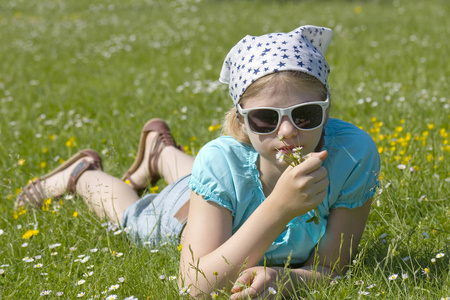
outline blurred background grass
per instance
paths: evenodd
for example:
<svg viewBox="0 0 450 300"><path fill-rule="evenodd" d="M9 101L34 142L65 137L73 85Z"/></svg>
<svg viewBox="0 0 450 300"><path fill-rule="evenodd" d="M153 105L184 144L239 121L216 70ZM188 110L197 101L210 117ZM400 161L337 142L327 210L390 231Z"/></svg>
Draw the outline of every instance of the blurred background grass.
<svg viewBox="0 0 450 300"><path fill-rule="evenodd" d="M105 170L120 177L133 161L142 125L150 118L159 117L167 120L176 139L194 155L203 144L221 134L213 125L220 124L223 115L232 105L225 86L218 83L218 75L228 50L246 34L255 35L279 31L289 31L301 25L310 24L332 28L334 36L326 57L331 67L330 83L333 101L332 116L354 123L369 132L377 143L382 159L382 188L377 196L361 246L360 255L351 269L354 274L338 285L318 288L315 294L305 290L302 295L322 299L363 297L357 292L368 291L369 282L378 284L370 293L388 299L408 297L435 299L450 295L449 252L450 211L448 204L450 177L448 136L450 116L448 42L450 35L449 2L445 0L373 1L297 1L129 0L125 1L109 0L43 0L39 1L12 0L0 2L0 206L1 210L0 263L9 264L5 274L0 276L3 298L19 299L25 295L38 295L43 288L63 286L68 293L74 289L69 281L75 280L69 264L70 252L54 268L68 276L61 280L55 273L45 280L35 278L33 268L22 269L22 258L44 250L52 242L64 239L66 248L74 244L83 244L84 251L100 246L126 253L122 263L109 265L99 258L95 265L102 273L86 291L91 296L109 283L108 274L125 273L130 283L122 294L168 298L179 293L177 289L158 279L160 274L176 274L177 249L173 244L154 256L124 239L104 239L109 235L99 221L79 202L64 204L58 213L28 212L15 219L12 211L15 194L31 178L45 174L80 149L93 148L103 154ZM40 231L27 248L21 247L23 230L34 226L39 223ZM409 280L388 281L390 274L409 273ZM447 254L443 258L431 261L438 253ZM81 213L77 218L72 217L73 210ZM360 279L367 284L355 284Z"/></svg>

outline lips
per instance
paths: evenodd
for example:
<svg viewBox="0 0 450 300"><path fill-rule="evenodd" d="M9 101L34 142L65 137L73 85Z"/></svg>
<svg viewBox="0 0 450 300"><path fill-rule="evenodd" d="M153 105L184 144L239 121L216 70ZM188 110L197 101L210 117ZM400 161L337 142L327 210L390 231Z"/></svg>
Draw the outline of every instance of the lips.
<svg viewBox="0 0 450 300"><path fill-rule="evenodd" d="M295 146L285 146L281 148L277 148L279 149L276 151L281 151L286 154L288 154L292 153L295 148L298 148Z"/></svg>

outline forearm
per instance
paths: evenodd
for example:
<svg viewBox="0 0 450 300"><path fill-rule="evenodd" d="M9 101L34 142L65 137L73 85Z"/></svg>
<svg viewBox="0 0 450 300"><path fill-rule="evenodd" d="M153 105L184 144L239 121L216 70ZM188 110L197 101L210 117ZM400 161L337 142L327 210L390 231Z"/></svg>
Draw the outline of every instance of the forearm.
<svg viewBox="0 0 450 300"><path fill-rule="evenodd" d="M289 220L273 212L277 209L272 205L270 201L264 201L258 208L241 227L238 231L219 247L207 255L197 258L196 253L192 253L189 261L183 260L181 268L184 272L185 278L184 286L191 285L191 293L196 296L202 292L209 294L213 289L221 289L232 285L239 273L244 268L248 268L256 265L273 242L284 229ZM185 242L184 247L190 247Z"/></svg>

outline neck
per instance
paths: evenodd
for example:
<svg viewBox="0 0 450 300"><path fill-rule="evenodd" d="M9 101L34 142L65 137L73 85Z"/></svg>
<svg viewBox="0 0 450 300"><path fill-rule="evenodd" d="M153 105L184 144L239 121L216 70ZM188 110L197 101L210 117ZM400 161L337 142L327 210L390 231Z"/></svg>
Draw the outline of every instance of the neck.
<svg viewBox="0 0 450 300"><path fill-rule="evenodd" d="M277 182L281 175L284 171L284 169L274 165L266 160L260 156L257 162L257 166L260 174L260 178L262 185L264 194L267 198L271 194Z"/></svg>

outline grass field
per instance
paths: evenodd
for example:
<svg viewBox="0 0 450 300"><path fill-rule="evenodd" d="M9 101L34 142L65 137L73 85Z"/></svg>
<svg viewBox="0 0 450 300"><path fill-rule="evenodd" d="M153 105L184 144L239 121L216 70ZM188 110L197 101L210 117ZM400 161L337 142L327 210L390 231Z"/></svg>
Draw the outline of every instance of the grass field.
<svg viewBox="0 0 450 300"><path fill-rule="evenodd" d="M86 208L79 198L55 200L46 209L14 212L13 208L16 195L30 179L41 176L81 149L92 148L102 153L105 170L120 177L134 160L141 127L149 118L162 117L167 120L176 138L193 155L208 141L220 135L218 128L223 114L232 106L226 87L217 82L223 60L229 49L246 34L256 35L279 31L289 31L300 25L310 24L330 27L335 33L326 57L332 69L330 80L333 102L331 116L354 123L370 133L378 145L382 161L381 187L377 194L359 250L346 276L329 285L300 287L295 297L305 299L447 299L450 295L450 207L450 97L449 78L450 2L446 0L313 1L187 0L41 0L37 1L9 0L0 3L0 299L75 298L123 299L132 296L141 299L175 299L180 297L176 281L179 253L176 244L170 243L153 247L140 247L127 239L125 232L112 230ZM227 293L218 292L220 298L227 298Z"/></svg>

